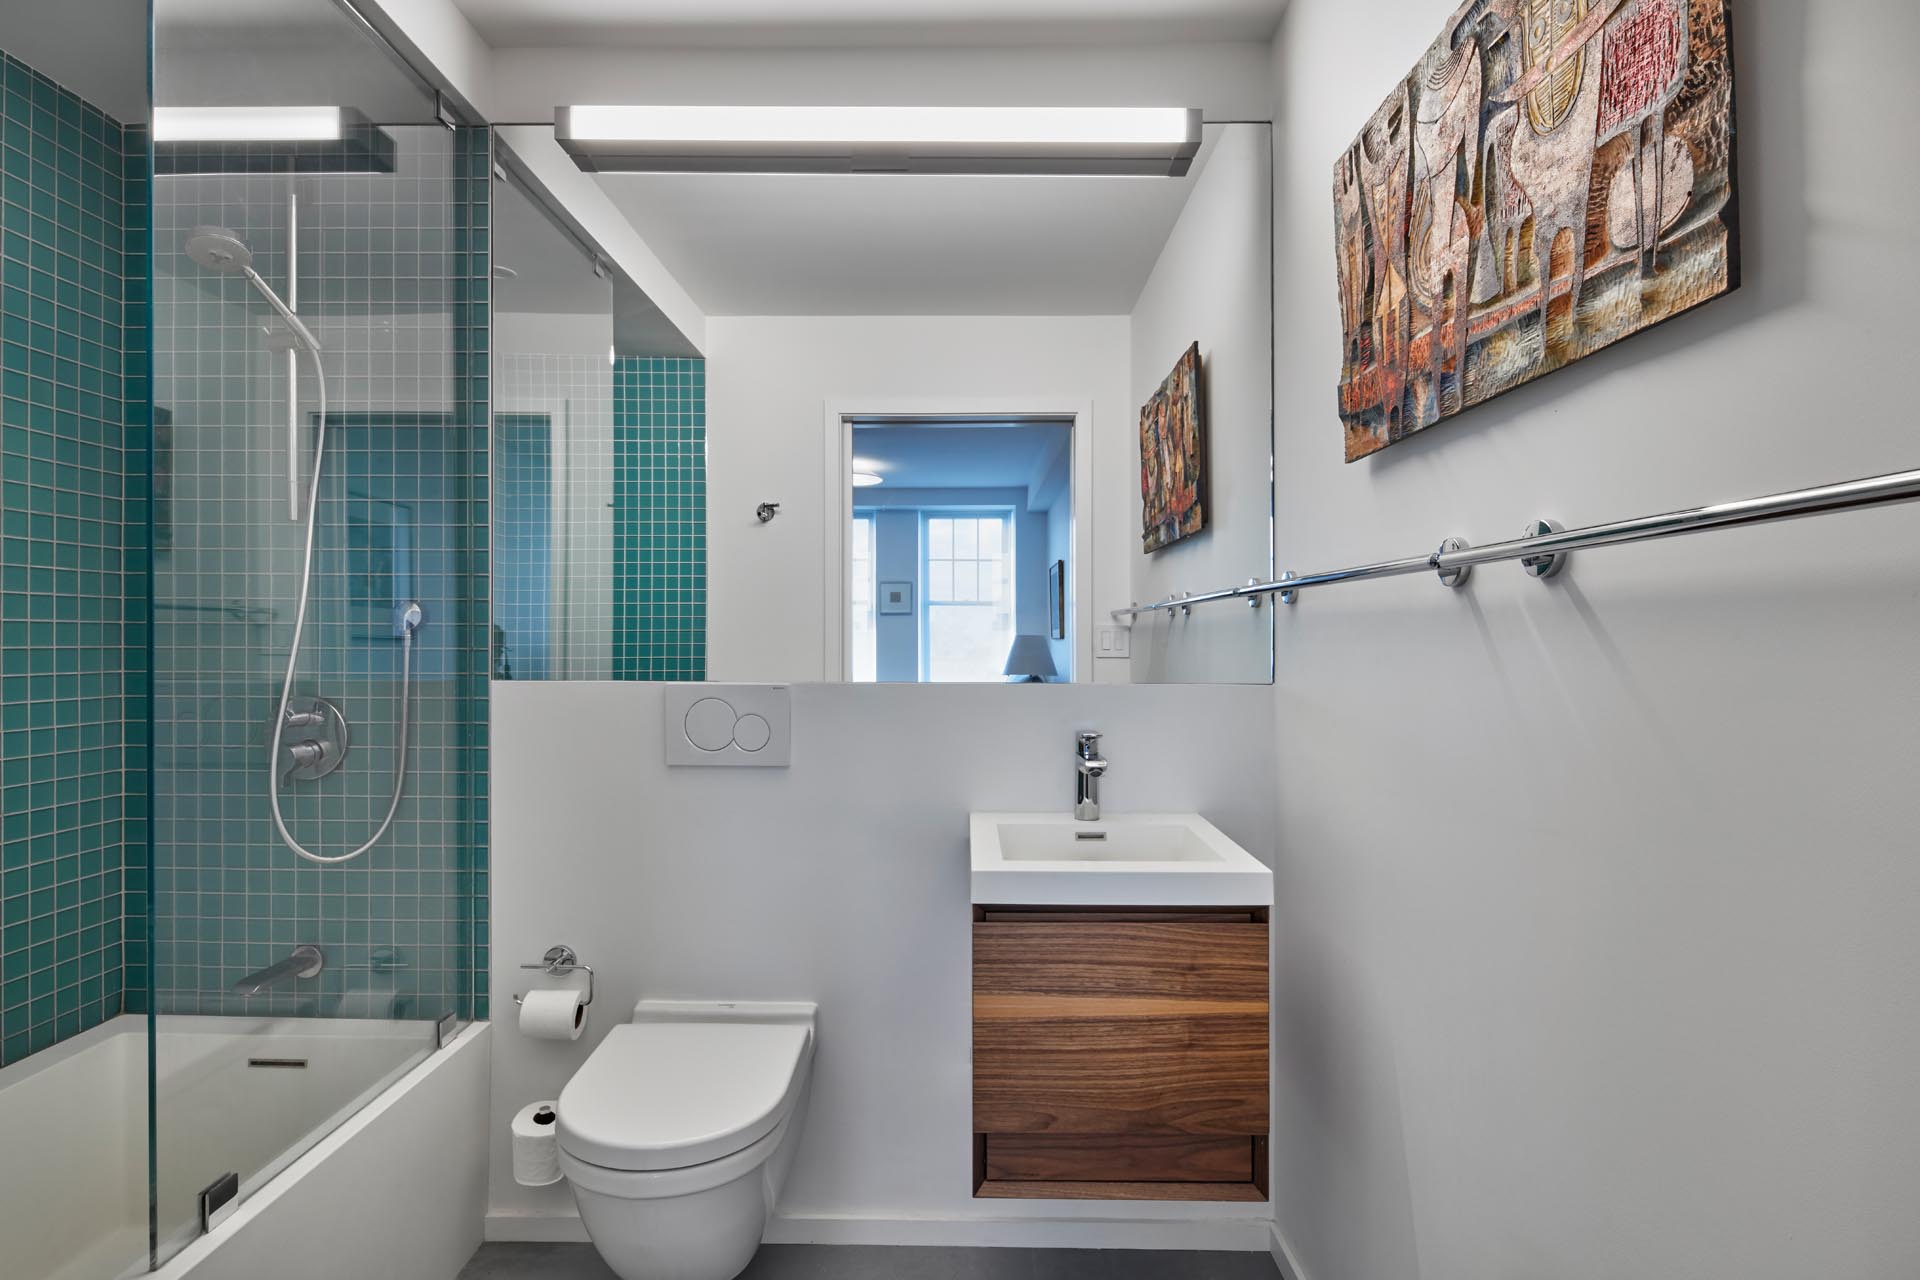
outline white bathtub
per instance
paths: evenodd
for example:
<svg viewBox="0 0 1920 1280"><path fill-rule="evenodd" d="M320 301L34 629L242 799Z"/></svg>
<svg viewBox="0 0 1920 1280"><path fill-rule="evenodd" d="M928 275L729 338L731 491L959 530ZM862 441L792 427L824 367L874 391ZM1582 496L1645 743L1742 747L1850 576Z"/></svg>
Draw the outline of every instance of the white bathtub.
<svg viewBox="0 0 1920 1280"><path fill-rule="evenodd" d="M157 1025L158 1189L160 1257L169 1258L197 1235L197 1194L228 1170L240 1174L243 1203L298 1160L320 1153L321 1142L350 1119L381 1110L376 1102L414 1072L423 1077L436 1066L430 1023L363 1020L161 1017ZM0 1226L9 1280L104 1280L148 1270L147 1019L125 1015L0 1071ZM194 1245L167 1273L189 1274L191 1261L205 1262L240 1217ZM355 1224L335 1221L335 1231L355 1231Z"/></svg>

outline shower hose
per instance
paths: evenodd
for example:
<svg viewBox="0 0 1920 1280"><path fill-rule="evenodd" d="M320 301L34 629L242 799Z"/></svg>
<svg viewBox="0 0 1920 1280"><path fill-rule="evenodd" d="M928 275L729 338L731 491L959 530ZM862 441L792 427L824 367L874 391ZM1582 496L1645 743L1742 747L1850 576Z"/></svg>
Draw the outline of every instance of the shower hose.
<svg viewBox="0 0 1920 1280"><path fill-rule="evenodd" d="M303 846L290 831L281 809L281 751L295 671L301 651L312 580L320 490L328 430L325 370L318 351L303 345L312 362L318 393L319 418L311 484L309 489L303 562L291 643L271 735L268 769L272 819L280 839L300 858L319 864L338 864L356 859L376 845L392 826L404 792L409 736L410 690L414 633L419 621L417 606L410 608L401 623L402 677L391 800L377 828L365 842L348 852L333 855L319 854Z"/></svg>

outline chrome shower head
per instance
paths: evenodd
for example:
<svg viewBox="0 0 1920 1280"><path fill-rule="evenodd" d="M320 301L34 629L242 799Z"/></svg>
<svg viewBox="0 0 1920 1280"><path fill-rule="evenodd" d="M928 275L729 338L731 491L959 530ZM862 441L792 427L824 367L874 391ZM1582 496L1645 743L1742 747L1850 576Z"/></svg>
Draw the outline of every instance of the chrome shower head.
<svg viewBox="0 0 1920 1280"><path fill-rule="evenodd" d="M246 244L233 232L224 228L209 226L201 226L194 229L186 241L185 252L197 264L206 269L225 274L245 272L253 263L253 254Z"/></svg>
<svg viewBox="0 0 1920 1280"><path fill-rule="evenodd" d="M320 352L319 343L305 325L253 269L253 253L232 230L211 226L199 226L188 236L184 251L198 265L218 273L242 275L286 324L295 341L306 347L317 357Z"/></svg>

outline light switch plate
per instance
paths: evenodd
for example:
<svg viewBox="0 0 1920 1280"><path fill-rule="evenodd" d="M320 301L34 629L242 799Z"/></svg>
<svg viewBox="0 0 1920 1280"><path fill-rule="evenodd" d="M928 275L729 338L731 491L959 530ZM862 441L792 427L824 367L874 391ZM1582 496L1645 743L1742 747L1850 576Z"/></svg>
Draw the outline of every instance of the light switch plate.
<svg viewBox="0 0 1920 1280"><path fill-rule="evenodd" d="M1130 647L1131 633L1130 628L1118 624L1098 627L1096 631L1096 658L1130 658Z"/></svg>
<svg viewBox="0 0 1920 1280"><path fill-rule="evenodd" d="M666 762L671 766L722 767L788 767L791 762L791 714L789 685L674 683L665 686L663 725Z"/></svg>

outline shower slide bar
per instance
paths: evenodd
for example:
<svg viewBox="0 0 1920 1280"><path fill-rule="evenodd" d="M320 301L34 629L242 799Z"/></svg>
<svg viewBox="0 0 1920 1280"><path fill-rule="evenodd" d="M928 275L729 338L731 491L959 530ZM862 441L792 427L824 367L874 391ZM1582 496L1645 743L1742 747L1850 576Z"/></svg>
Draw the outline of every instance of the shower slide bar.
<svg viewBox="0 0 1920 1280"><path fill-rule="evenodd" d="M1546 579L1560 570L1574 551L1655 540L1725 528L1780 521L1847 510L1920 500L1920 470L1908 470L1817 487L1572 529L1544 520L1535 521L1521 538L1475 548L1461 538L1449 538L1431 554L1303 575L1288 572L1272 582L1249 581L1245 586L1177 596L1112 611L1113 619L1129 625L1140 616L1158 611L1190 613L1193 605L1243 599L1256 609L1269 594L1292 605L1304 589L1432 572L1448 587L1462 587L1475 566L1516 559L1531 576Z"/></svg>
<svg viewBox="0 0 1920 1280"><path fill-rule="evenodd" d="M158 601L154 606L157 610L175 612L220 614L237 621L269 621L277 618L277 610L266 606L251 606L235 601L221 603Z"/></svg>

